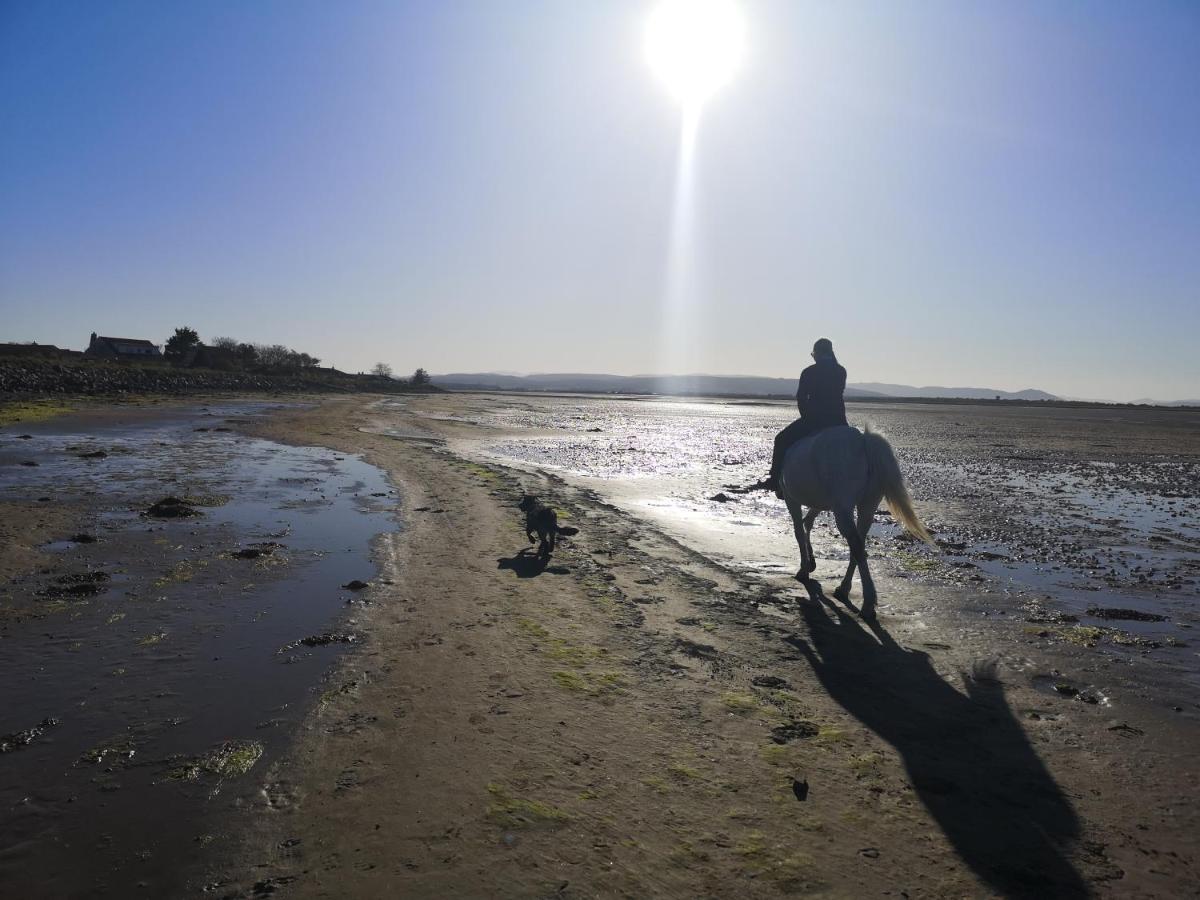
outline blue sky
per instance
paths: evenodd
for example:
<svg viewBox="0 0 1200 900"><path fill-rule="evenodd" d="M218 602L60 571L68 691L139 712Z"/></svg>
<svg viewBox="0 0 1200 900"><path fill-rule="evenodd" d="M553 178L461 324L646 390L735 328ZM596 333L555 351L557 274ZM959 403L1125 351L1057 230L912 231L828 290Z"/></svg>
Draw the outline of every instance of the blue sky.
<svg viewBox="0 0 1200 900"><path fill-rule="evenodd" d="M0 338L82 347L90 331L163 340L175 326L297 347L351 371L385 360L399 369L660 372L664 294L680 130L678 106L648 72L640 41L649 3L615 0L400 2L0 2ZM687 359L695 371L795 376L816 336L833 337L852 380L1041 389L1072 396L1169 399L1200 396L1200 102L1200 5L1193 3L851 3L744 0L747 49L739 74L704 106L691 185Z"/></svg>

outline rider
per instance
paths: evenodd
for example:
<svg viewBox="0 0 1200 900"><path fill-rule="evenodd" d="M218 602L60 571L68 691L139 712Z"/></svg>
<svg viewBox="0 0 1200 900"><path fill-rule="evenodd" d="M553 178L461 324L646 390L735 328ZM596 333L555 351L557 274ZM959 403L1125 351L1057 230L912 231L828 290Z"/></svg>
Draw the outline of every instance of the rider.
<svg viewBox="0 0 1200 900"><path fill-rule="evenodd" d="M783 429L775 438L770 474L763 487L776 491L776 496L781 496L779 479L786 451L796 442L828 427L847 424L843 395L847 377L846 370L836 361L831 340L822 338L815 342L812 352L814 364L807 367L801 375L796 396L797 407L801 417Z"/></svg>

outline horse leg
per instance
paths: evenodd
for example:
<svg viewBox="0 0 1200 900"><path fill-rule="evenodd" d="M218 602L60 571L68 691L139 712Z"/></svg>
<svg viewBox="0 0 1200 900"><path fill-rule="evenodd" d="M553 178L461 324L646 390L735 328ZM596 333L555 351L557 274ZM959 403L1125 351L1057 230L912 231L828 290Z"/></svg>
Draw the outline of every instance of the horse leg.
<svg viewBox="0 0 1200 900"><path fill-rule="evenodd" d="M866 547L867 539L879 500L869 503L860 503L857 510L858 527L857 532L861 541L861 558L858 565L863 597L862 614L864 618L873 618L875 614L875 608L877 596L872 577L869 570Z"/></svg>
<svg viewBox="0 0 1200 900"><path fill-rule="evenodd" d="M793 521L794 533L801 553L801 565L795 577L802 582L807 581L808 575L816 567L811 558L811 548L807 541L806 522L802 506L785 497L785 501Z"/></svg>
<svg viewBox="0 0 1200 900"><path fill-rule="evenodd" d="M834 596L845 603L848 599L855 569L859 567L866 572L865 545L855 521L853 510L848 507L839 507L834 509L835 520L839 531L848 544L851 556L846 573L840 585L834 592ZM864 598L870 581L864 581Z"/></svg>
<svg viewBox="0 0 1200 900"><path fill-rule="evenodd" d="M804 537L804 548L807 553L807 558L804 564L805 569L809 574L816 570L815 554L812 547L811 540L811 532L815 519L819 513L819 509L810 508L803 521ZM802 559L804 554L802 551Z"/></svg>

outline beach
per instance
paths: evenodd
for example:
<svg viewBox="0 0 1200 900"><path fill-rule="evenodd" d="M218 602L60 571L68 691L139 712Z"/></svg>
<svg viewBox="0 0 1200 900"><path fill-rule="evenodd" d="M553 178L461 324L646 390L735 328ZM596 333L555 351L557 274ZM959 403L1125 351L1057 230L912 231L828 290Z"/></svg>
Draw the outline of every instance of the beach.
<svg viewBox="0 0 1200 900"><path fill-rule="evenodd" d="M201 775L189 851L158 851L167 892L178 896L779 896L1185 896L1197 882L1196 740L1200 718L1186 629L1195 619L1190 514L1171 519L1169 500L1195 505L1190 481L1145 514L1144 542L1170 546L1173 569L1120 599L1166 620L1091 624L1074 569L1039 580L1016 560L995 498L976 504L992 514L974 541L950 532L968 498L949 487L936 446L907 455L904 413L872 410L893 435L920 509L949 547L927 554L901 540L882 515L871 549L881 601L877 623L831 598L846 559L830 528L816 535L819 587L808 591L792 578L798 557L788 524L766 498L726 503L711 492L754 471L782 408L712 410L726 432L714 464L697 437L691 463L659 442L639 411L619 435L610 405L625 401L476 395L315 398L230 417L235 434L281 447L318 448L329 465L360 462L387 479L369 491L365 469L346 490L377 506L364 589L338 592L311 622L279 628L279 635L354 634L344 646L299 649L303 675L275 739L243 772ZM44 560L43 544L74 530L73 505L13 500L4 573L8 585ZM516 503L524 493L536 493L578 531L544 561L533 556ZM1177 456L1185 480L1195 468L1188 423L1171 448L1163 427L1133 423L1153 448L1130 446L1130 457ZM979 444L1014 431L1012 423L965 405L943 412ZM6 624L5 643L20 646L68 610ZM1087 421L1042 440L1076 446L1091 426ZM1116 539L1100 580L1124 577ZM1015 456L1047 455L1024 446L1001 451ZM959 479L998 486L971 469ZM4 428L6 452L19 428ZM1058 470L1021 473L1050 480Z"/></svg>

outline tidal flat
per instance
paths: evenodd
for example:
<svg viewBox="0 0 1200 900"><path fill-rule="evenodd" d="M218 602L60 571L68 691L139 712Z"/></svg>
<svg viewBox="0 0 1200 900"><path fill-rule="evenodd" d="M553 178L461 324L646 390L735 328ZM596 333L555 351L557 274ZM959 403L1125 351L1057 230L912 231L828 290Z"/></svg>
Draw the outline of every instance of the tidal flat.
<svg viewBox="0 0 1200 900"><path fill-rule="evenodd" d="M1200 623L1200 411L1144 408L1064 408L993 404L888 404L857 402L847 405L851 425L881 429L895 446L921 516L937 537L934 549L906 539L883 508L873 528L871 549L892 578L959 588L957 600L936 613L970 625L987 616L1020 621L1033 638L1099 645L1118 663L1130 664L1174 706L1185 689L1192 709L1200 698L1200 646L1193 632ZM551 472L662 528L708 557L770 585L796 570L798 556L784 504L766 493L736 495L729 486L755 482L768 468L771 436L793 417L789 404L647 398L478 396L458 414L482 430L471 450L483 457ZM814 540L819 558L845 565L848 551L827 513L818 519Z"/></svg>
<svg viewBox="0 0 1200 900"><path fill-rule="evenodd" d="M0 677L5 701L0 706L0 810L0 880L9 894L25 896L168 896L181 890L189 861L220 851L228 839L228 812L258 795L253 775L276 757L317 695L338 648L325 639L333 626L351 635L361 594L342 585L372 578L371 540L394 527L395 492L380 471L351 456L246 437L235 430L271 411L269 404L234 402L153 410L125 407L16 423L0 431L0 507L7 515L10 541L0 578Z"/></svg>
<svg viewBox="0 0 1200 900"><path fill-rule="evenodd" d="M67 713L27 703L2 728L15 747L0 763L39 789L10 798L0 865L34 896L72 888L122 897L131 883L168 896L657 896L770 897L791 893L839 895L1180 897L1198 879L1195 745L1200 721L1194 676L1196 420L1193 413L956 406L852 405L852 422L873 421L889 434L939 548L926 550L900 538L881 510L871 544L881 605L874 621L820 591L841 576L846 553L831 528L818 529L816 588L798 585L792 529L773 497L731 494L727 486L758 479L786 404L456 393L415 397L329 397L259 409L198 408L171 421L149 468L122 464L137 453L79 421L56 438L19 425L0 431L4 478L36 480L8 499L23 526L4 550L4 646L29 649L5 671L13 696L61 696ZM532 552L516 502L534 492L577 531L545 559ZM241 499L262 501L263 514L221 520ZM88 654L105 661L99 678L69 666ZM83 847L75 872L51 868ZM252 687L261 676L274 699L259 701ZM47 753L50 767L23 763Z"/></svg>

